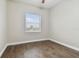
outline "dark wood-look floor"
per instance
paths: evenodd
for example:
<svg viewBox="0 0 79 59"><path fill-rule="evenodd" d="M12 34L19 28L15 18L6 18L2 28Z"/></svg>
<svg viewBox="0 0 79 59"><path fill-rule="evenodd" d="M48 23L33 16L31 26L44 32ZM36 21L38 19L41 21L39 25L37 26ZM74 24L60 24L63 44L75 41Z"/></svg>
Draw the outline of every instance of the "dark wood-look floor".
<svg viewBox="0 0 79 59"><path fill-rule="evenodd" d="M24 44L13 46L11 46L7 47L7 48L3 55L2 54L2 58L78 58L79 56L79 52L68 48L53 42L49 41L44 41L40 42L37 42Z"/></svg>

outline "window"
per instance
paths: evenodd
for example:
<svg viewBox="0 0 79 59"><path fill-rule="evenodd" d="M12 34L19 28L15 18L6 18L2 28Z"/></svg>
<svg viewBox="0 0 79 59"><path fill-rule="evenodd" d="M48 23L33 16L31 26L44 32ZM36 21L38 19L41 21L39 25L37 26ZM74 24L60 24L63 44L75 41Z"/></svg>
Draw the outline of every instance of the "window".
<svg viewBox="0 0 79 59"><path fill-rule="evenodd" d="M25 31L28 32L41 32L41 16L37 14L32 13L28 12L30 13L25 13Z"/></svg>

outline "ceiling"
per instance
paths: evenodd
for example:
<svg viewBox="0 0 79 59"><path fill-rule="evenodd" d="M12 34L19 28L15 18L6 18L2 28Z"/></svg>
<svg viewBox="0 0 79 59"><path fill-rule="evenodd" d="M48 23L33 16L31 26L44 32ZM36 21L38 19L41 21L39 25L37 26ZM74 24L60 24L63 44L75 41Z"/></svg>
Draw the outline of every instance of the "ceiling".
<svg viewBox="0 0 79 59"><path fill-rule="evenodd" d="M62 0L45 0L45 3L44 4L40 3L43 1L41 0L14 0L17 1L22 2L36 6L40 7L49 8L53 7L54 6L60 2Z"/></svg>

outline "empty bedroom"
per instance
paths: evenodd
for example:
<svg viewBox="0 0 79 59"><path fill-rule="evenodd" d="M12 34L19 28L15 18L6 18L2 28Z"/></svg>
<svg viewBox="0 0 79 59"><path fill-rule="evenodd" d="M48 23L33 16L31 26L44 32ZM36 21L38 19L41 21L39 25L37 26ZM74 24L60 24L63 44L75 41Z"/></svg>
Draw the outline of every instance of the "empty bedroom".
<svg viewBox="0 0 79 59"><path fill-rule="evenodd" d="M79 58L79 0L0 0L0 57L3 58Z"/></svg>

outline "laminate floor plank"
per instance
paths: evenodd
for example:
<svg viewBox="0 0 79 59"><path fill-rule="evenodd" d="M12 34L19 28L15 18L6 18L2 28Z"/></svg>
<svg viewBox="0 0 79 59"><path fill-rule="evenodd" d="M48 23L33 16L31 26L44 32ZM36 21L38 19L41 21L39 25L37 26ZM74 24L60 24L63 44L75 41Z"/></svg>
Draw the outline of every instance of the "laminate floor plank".
<svg viewBox="0 0 79 59"><path fill-rule="evenodd" d="M8 46L4 53L3 52L2 58L79 58L79 52L74 50L61 45L54 42L52 42L48 40L45 41L35 42L23 44L11 46Z"/></svg>

